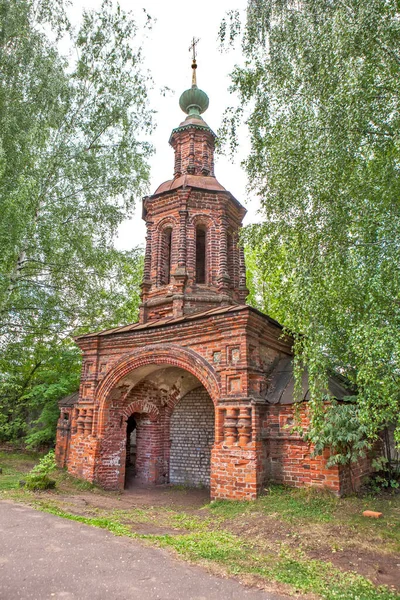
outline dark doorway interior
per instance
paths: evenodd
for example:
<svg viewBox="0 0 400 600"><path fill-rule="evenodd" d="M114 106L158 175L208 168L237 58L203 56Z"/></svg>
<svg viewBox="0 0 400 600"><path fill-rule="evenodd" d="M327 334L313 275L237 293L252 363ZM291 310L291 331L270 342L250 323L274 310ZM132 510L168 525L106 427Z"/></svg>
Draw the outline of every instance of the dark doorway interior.
<svg viewBox="0 0 400 600"><path fill-rule="evenodd" d="M129 485L135 477L136 473L136 430L137 424L134 415L131 415L127 421L126 453L125 485L125 487L129 487Z"/></svg>

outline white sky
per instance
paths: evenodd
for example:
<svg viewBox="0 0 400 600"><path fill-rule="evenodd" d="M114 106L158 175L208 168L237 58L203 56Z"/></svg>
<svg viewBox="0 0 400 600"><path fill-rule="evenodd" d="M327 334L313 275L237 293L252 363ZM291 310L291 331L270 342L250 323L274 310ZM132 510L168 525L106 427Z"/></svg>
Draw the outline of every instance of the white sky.
<svg viewBox="0 0 400 600"><path fill-rule="evenodd" d="M198 46L197 71L198 84L209 96L211 105L203 117L215 133L220 125L225 108L233 103L232 95L227 91L230 83L229 75L234 65L241 60L240 52L220 53L217 39L220 23L227 10L236 8L244 12L248 0L203 0L198 3L185 0L120 0L121 7L140 16L144 7L155 21L153 27L143 45L143 53L146 68L150 71L154 81L154 89L150 95L151 107L156 110L156 128L150 140L157 151L151 160L151 194L163 182L173 177L173 151L167 142L171 132L185 117L178 104L180 94L191 85L191 58L189 47L193 36L200 38ZM240 150L234 164L224 156L216 156L215 177L249 210L244 223L255 222L256 218L257 201L253 198L248 201L246 191L246 177L239 164L246 154L247 140L243 131ZM139 244L144 244L145 226L141 218L141 202L139 202L133 219L124 222L120 227L117 245L119 249L129 249ZM79 12L84 8L98 8L102 0L74 0L73 10ZM164 97L160 91L166 85L173 91Z"/></svg>

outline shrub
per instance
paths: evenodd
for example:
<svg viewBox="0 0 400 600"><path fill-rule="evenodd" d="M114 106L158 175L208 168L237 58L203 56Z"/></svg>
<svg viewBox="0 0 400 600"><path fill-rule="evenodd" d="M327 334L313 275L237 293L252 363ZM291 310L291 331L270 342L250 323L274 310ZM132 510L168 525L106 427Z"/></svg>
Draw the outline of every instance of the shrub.
<svg viewBox="0 0 400 600"><path fill-rule="evenodd" d="M50 478L49 475L56 467L54 450L52 450L40 459L38 464L32 469L26 478L24 486L28 489L35 491L41 490L54 489L56 485L56 481Z"/></svg>
<svg viewBox="0 0 400 600"><path fill-rule="evenodd" d="M47 454L40 459L38 464L31 470L30 475L47 475L51 472L56 468L55 454L54 450L50 450Z"/></svg>
<svg viewBox="0 0 400 600"><path fill-rule="evenodd" d="M29 475L26 479L25 484L25 488L29 490L36 491L54 489L56 485L56 480L50 479L47 475L43 475L39 474L40 475Z"/></svg>

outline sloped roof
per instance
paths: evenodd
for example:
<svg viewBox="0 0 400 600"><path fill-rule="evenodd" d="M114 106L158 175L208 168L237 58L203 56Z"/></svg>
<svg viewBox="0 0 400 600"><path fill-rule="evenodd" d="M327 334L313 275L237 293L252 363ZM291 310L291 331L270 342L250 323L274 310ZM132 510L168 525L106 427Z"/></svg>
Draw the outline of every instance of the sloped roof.
<svg viewBox="0 0 400 600"><path fill-rule="evenodd" d="M163 192L174 190L180 187L191 187L214 191L226 191L226 189L219 183L215 177L211 176L206 176L185 174L172 180L166 181L159 186L154 193L154 195L165 193Z"/></svg>
<svg viewBox="0 0 400 600"><path fill-rule="evenodd" d="M286 405L295 403L294 393L293 357L288 357L280 360L271 373L270 380L265 400L271 404L279 404ZM347 396L355 395L351 391L347 389L340 377L329 376L328 391L329 395L339 400L341 400ZM302 394L300 400L303 401L310 399L308 376L304 371L302 381Z"/></svg>
<svg viewBox="0 0 400 600"><path fill-rule="evenodd" d="M125 333L149 329L164 326L174 325L180 323L188 322L204 318L247 310L251 311L261 316L275 326L281 329L283 328L278 322L254 308L243 304L212 308L205 311L185 315L178 317L169 317L143 323L138 322L94 333L78 336L74 339L83 339L93 337Z"/></svg>
<svg viewBox="0 0 400 600"><path fill-rule="evenodd" d="M79 398L79 391L77 391L59 400L58 404L60 408L63 407L68 407L73 406L78 402Z"/></svg>

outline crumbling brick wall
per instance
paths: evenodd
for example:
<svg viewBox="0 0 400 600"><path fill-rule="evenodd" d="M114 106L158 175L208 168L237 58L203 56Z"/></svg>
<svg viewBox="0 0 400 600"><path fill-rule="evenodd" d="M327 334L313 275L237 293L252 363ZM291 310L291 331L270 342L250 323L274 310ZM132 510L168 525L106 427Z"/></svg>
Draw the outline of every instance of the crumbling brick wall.
<svg viewBox="0 0 400 600"><path fill-rule="evenodd" d="M350 465L342 466L340 470L340 495L346 495L351 494L358 491L364 482L366 481L373 471L372 464L372 454L371 454L359 459L356 463L351 463ZM378 450L377 454L382 454L381 450L378 445L375 451Z"/></svg>
<svg viewBox="0 0 400 600"><path fill-rule="evenodd" d="M262 430L262 434L266 450L265 457L266 462L264 466L265 483L281 483L293 487L307 487L311 486L329 489L336 494L340 494L340 468L336 466L328 468L327 461L330 455L328 449L320 456L312 456L313 447L308 443L296 432L291 432L294 424L294 405L276 405L269 407L266 412ZM303 430L307 429L309 422L308 405L304 402L299 408L299 413Z"/></svg>

